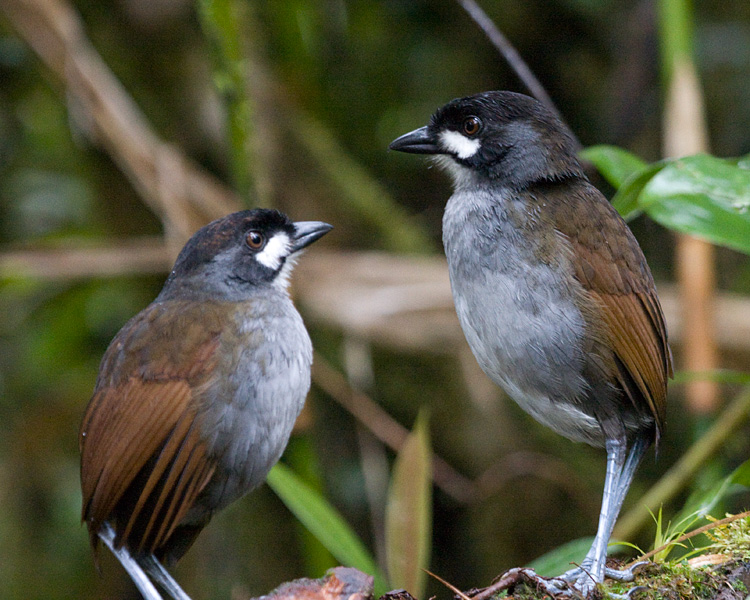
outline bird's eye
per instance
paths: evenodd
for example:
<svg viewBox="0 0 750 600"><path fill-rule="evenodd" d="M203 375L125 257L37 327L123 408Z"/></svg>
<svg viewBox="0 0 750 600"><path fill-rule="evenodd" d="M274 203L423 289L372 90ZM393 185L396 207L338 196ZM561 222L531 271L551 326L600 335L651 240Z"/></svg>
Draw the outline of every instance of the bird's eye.
<svg viewBox="0 0 750 600"><path fill-rule="evenodd" d="M472 116L465 119L463 123L463 131L465 135L472 136L476 135L479 131L482 125L481 121L478 117Z"/></svg>
<svg viewBox="0 0 750 600"><path fill-rule="evenodd" d="M265 243L265 238L260 232L253 230L248 233L246 239L246 243L251 249L256 250L262 248Z"/></svg>

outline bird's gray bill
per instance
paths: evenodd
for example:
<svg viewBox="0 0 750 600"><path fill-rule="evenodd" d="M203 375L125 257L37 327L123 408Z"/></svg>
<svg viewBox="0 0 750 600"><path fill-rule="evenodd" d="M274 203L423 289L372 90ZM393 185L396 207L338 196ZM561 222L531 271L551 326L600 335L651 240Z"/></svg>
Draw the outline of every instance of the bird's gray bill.
<svg viewBox="0 0 750 600"><path fill-rule="evenodd" d="M325 222L311 221L305 221L303 222L295 222L294 225L296 234L294 240L293 251L297 251L301 250L314 242L331 230L333 226Z"/></svg>
<svg viewBox="0 0 750 600"><path fill-rule="evenodd" d="M401 136L389 144L389 149L408 153L427 154L436 154L442 152L437 145L433 136L429 131L427 126L425 126Z"/></svg>

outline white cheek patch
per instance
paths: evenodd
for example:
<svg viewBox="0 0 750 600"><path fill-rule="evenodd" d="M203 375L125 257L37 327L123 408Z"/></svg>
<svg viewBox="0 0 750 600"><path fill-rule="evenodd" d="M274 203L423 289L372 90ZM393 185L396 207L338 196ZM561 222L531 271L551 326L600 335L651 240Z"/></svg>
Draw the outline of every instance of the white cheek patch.
<svg viewBox="0 0 750 600"><path fill-rule="evenodd" d="M256 255L257 261L272 270L278 269L284 258L288 256L291 248L291 241L287 234L283 233L276 233L267 243L263 250Z"/></svg>
<svg viewBox="0 0 750 600"><path fill-rule="evenodd" d="M289 256L281 269L273 281L273 285L277 288L284 291L288 289L291 274L300 253L296 253L290 256Z"/></svg>
<svg viewBox="0 0 750 600"><path fill-rule="evenodd" d="M442 147L448 151L454 154L461 159L467 159L474 155L479 149L481 145L479 139L470 139L456 131L447 130L440 133L440 139Z"/></svg>

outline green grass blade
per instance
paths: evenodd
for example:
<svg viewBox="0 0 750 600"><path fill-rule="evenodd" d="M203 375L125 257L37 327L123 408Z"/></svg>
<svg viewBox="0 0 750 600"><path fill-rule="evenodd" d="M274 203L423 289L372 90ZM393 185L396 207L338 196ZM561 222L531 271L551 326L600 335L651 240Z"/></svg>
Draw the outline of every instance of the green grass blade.
<svg viewBox="0 0 750 600"><path fill-rule="evenodd" d="M267 478L267 483L302 524L344 565L356 568L375 577L375 598L388 591L385 579L364 545L334 507L320 494L304 482L285 465L277 463L270 472Z"/></svg>
<svg viewBox="0 0 750 600"><path fill-rule="evenodd" d="M427 575L425 571L429 566L431 547L432 525L432 480L431 449L427 421L424 412L420 412L412 432L395 460L386 509L386 554L389 578L395 587L405 589L418 599L424 597Z"/></svg>

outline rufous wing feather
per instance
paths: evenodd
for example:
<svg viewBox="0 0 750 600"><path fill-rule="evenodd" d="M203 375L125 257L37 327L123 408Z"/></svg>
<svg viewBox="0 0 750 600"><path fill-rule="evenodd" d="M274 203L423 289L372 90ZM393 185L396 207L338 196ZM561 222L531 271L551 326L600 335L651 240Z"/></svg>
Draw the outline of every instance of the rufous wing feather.
<svg viewBox="0 0 750 600"><path fill-rule="evenodd" d="M205 328L185 326L191 320L181 318L177 326L167 321L163 307L156 307L141 314L121 332L111 345L103 361L98 385L85 413L80 432L83 519L87 524L95 547L99 529L105 521L110 521L116 532L118 545L126 544L131 550L152 554L164 546L210 480L215 468L202 441L195 413L195 390L210 374L219 334L210 327ZM152 348L130 348L127 361L117 359L130 342L127 327L135 328L146 324L168 341L173 336L174 342L159 340L169 351L155 353ZM113 369L115 364L119 369L116 376L110 376L106 369ZM180 357L184 365L177 366L173 357Z"/></svg>
<svg viewBox="0 0 750 600"><path fill-rule="evenodd" d="M567 218L560 218L556 221L560 232L571 243L574 256L575 275L588 295L598 305L600 317L604 322L608 345L612 349L618 371L616 377L625 394L637 406L645 404L655 421L657 440L664 423L666 404L667 379L672 376L672 365L664 317L657 297L653 280L637 241L612 207L593 186L587 184L567 190L567 206L586 206L585 210L570 210ZM582 194L599 196L599 201L593 202L579 198Z"/></svg>
<svg viewBox="0 0 750 600"><path fill-rule="evenodd" d="M665 345L665 335L663 319L653 320L653 314L647 308L648 304L655 301L651 292L619 295L592 293L603 308L603 314L610 336L612 347L621 371L618 375L618 379L623 389L634 403L644 399L655 420L658 434L663 427L666 409L666 378L671 375L671 361L668 349ZM630 385L631 380L635 384L641 398L634 397Z"/></svg>

